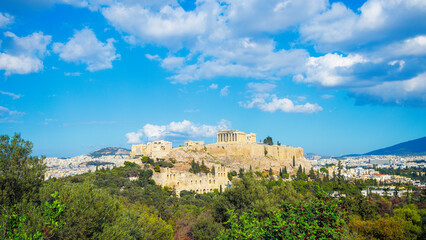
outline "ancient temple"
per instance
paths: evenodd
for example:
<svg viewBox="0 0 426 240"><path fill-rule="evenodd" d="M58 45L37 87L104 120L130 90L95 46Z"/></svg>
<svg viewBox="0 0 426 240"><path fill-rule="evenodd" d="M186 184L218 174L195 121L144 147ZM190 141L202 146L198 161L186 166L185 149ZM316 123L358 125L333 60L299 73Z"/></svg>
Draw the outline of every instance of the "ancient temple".
<svg viewBox="0 0 426 240"><path fill-rule="evenodd" d="M236 130L220 130L222 131L217 131L217 143L256 143L256 134L254 133L247 134L243 132Z"/></svg>

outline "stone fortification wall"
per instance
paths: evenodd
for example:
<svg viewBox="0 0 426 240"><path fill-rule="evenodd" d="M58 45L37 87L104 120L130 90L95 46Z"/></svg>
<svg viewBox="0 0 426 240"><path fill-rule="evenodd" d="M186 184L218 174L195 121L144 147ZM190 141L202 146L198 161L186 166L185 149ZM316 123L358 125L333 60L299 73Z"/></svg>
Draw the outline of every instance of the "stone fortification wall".
<svg viewBox="0 0 426 240"><path fill-rule="evenodd" d="M303 149L284 145L277 146L277 145L251 144L229 143L224 144L211 144L206 146L209 153L215 156L233 156L256 157L268 157L275 160L286 161L292 160L294 156L296 160L304 159Z"/></svg>
<svg viewBox="0 0 426 240"><path fill-rule="evenodd" d="M157 184L175 189L177 194L179 195L181 191L185 190L190 191L194 191L199 194L211 192L215 190L225 189L230 183L230 182L227 176L228 172L228 169L219 165L215 165L216 174L204 174L200 173L196 174L190 173L186 171L179 171L172 169L166 168L162 168L160 173L156 173L153 175L153 179Z"/></svg>
<svg viewBox="0 0 426 240"><path fill-rule="evenodd" d="M288 172L295 172L300 165L306 169L304 170L309 170L311 166L308 161L304 158L303 149L284 145L279 146L275 145L253 144L228 143L224 144L211 144L206 146L207 152L222 164L234 170L241 168L248 170L251 166L253 170L267 170L271 168L276 172L278 172L280 168L287 167ZM293 156L295 160L295 166L293 166Z"/></svg>

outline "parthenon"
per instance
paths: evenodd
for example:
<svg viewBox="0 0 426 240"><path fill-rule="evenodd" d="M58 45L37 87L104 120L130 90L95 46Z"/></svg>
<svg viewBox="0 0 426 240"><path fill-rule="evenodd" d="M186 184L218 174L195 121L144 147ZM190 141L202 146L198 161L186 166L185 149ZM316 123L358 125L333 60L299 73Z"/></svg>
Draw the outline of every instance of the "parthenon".
<svg viewBox="0 0 426 240"><path fill-rule="evenodd" d="M217 143L256 143L256 134L254 133L247 134L243 132L236 130L223 130L221 131L217 131Z"/></svg>

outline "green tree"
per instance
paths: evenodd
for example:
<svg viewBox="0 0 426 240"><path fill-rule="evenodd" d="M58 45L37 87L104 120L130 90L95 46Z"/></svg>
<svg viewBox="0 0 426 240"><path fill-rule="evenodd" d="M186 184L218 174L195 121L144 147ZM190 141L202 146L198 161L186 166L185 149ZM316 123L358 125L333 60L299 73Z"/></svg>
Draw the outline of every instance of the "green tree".
<svg viewBox="0 0 426 240"><path fill-rule="evenodd" d="M273 212L265 218L261 218L255 210L249 210L240 215L237 214L233 211L228 211L229 219L225 224L226 230L222 232L218 239L342 239L345 235L346 224L344 220L344 216L336 202L331 201L315 200L316 201L302 202L296 205L285 203L278 210Z"/></svg>
<svg viewBox="0 0 426 240"><path fill-rule="evenodd" d="M195 223L191 226L191 230L190 231L191 235L194 240L205 240L216 239L216 238L220 233L223 228L221 224L214 221L214 220L211 215L207 213L203 213L198 218Z"/></svg>
<svg viewBox="0 0 426 240"><path fill-rule="evenodd" d="M58 229L53 232L58 239L99 239L105 227L116 219L120 203L111 195L107 191L98 189L92 184L88 182L79 183L63 182L58 181L45 184L40 190L40 197L43 202L51 200L50 191L57 191L59 195L57 200L66 206L63 212L63 221L67 223L62 228Z"/></svg>
<svg viewBox="0 0 426 240"><path fill-rule="evenodd" d="M141 205L137 205L129 208L125 207L121 208L119 215L116 219L105 227L100 239L129 239L166 240L173 239L173 227L164 221L164 220L157 216L156 212L151 208Z"/></svg>
<svg viewBox="0 0 426 240"><path fill-rule="evenodd" d="M39 189L44 179L45 165L43 162L44 157L39 158L31 155L33 146L31 142L21 139L20 134L16 134L11 138L7 135L0 135L0 205L5 206L12 206L23 199L36 200Z"/></svg>
<svg viewBox="0 0 426 240"><path fill-rule="evenodd" d="M418 235L419 236L422 231L422 219L417 206L413 204L408 204L410 205L406 205L402 208L394 209L394 218L398 221L402 221L403 226L404 230L404 234L406 235L407 239L416 239Z"/></svg>
<svg viewBox="0 0 426 240"><path fill-rule="evenodd" d="M241 178L243 177L244 172L244 168L240 168L239 170L238 177Z"/></svg>
<svg viewBox="0 0 426 240"><path fill-rule="evenodd" d="M273 142L272 137L269 136L267 137L263 140L263 143L269 145L273 145Z"/></svg>

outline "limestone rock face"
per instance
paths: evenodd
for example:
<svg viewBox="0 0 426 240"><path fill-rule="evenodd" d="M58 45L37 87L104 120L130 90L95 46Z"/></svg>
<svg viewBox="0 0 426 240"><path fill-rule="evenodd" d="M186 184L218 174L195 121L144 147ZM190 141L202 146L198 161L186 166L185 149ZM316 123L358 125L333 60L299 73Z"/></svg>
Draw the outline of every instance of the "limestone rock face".
<svg viewBox="0 0 426 240"><path fill-rule="evenodd" d="M221 164L233 170L237 171L241 168L247 170L251 168L255 171L262 171L272 169L273 171L278 172L280 168L287 167L287 171L290 173L294 173L300 165L308 172L311 167L309 162L305 160L302 148L297 148L283 145L279 146L275 145L252 144L242 143L228 143L222 144L218 144L211 144L202 149L198 149L187 147L174 148L166 157L166 159L171 158L178 162L174 165L182 170L190 169L188 164L193 160L199 162L204 161L207 166L214 164ZM293 156L295 160L295 166L293 166Z"/></svg>

